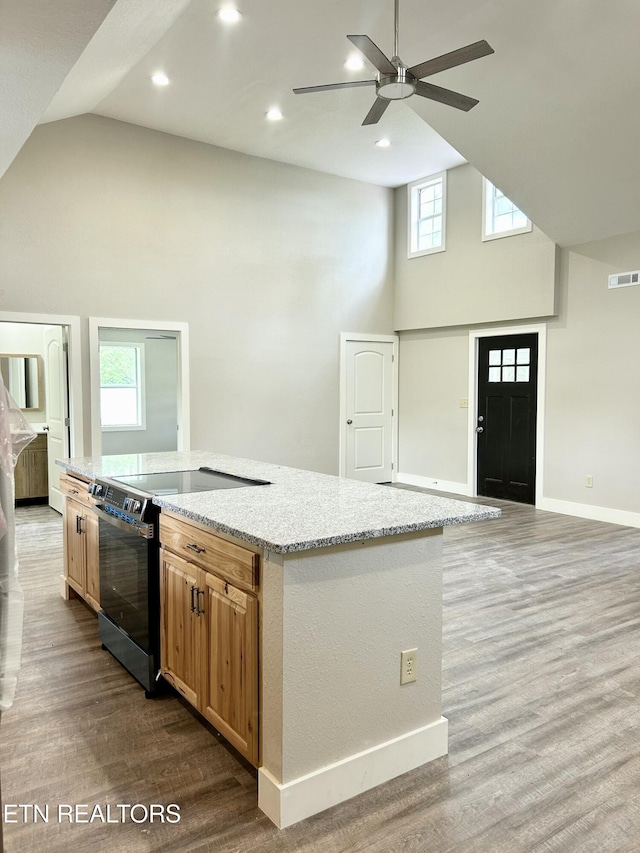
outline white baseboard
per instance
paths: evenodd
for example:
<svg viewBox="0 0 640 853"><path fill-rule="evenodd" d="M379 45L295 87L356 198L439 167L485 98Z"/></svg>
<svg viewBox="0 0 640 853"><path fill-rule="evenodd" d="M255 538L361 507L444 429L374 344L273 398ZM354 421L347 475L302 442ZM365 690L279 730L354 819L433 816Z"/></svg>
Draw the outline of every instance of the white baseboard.
<svg viewBox="0 0 640 853"><path fill-rule="evenodd" d="M474 495L470 486L466 483L445 480L438 478L427 477L403 473L399 472L397 476L397 482L443 492L446 492L470 497Z"/></svg>
<svg viewBox="0 0 640 853"><path fill-rule="evenodd" d="M640 527L640 513L584 504L544 497L536 505L537 509L589 519L633 527Z"/></svg>
<svg viewBox="0 0 640 853"><path fill-rule="evenodd" d="M285 784L281 784L263 767L258 770L258 806L279 828L283 829L302 820L446 754L448 750L448 720L442 716L438 721L308 774Z"/></svg>

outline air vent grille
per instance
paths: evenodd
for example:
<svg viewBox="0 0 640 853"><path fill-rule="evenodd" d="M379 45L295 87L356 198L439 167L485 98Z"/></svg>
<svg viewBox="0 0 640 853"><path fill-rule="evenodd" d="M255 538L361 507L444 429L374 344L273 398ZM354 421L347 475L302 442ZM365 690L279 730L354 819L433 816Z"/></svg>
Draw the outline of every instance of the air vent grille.
<svg viewBox="0 0 640 853"><path fill-rule="evenodd" d="M614 274L608 277L608 288L611 289L638 285L640 282L640 271L636 270L636 271Z"/></svg>

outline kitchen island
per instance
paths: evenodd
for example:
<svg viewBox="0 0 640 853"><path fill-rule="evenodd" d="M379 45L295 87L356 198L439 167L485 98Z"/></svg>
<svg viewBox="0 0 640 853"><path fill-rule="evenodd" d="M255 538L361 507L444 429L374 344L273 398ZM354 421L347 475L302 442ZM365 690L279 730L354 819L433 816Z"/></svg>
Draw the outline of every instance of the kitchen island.
<svg viewBox="0 0 640 853"><path fill-rule="evenodd" d="M61 464L69 474L89 478L196 469L203 466L242 477L270 481L264 486L153 497L165 518L182 520L258 554L261 566L256 584L259 657L260 755L258 774L258 804L281 829L447 753L447 721L441 714L442 527L498 517L498 509L203 451L66 459ZM401 684L401 653L410 651L412 682Z"/></svg>

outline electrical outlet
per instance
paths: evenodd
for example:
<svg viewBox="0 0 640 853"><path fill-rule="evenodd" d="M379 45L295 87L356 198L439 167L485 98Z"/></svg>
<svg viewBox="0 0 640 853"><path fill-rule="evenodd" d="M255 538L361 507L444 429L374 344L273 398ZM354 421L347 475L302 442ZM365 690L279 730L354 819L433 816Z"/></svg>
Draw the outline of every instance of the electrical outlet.
<svg viewBox="0 0 640 853"><path fill-rule="evenodd" d="M593 476L591 475L586 475L585 480L585 487L589 488L593 488Z"/></svg>
<svg viewBox="0 0 640 853"><path fill-rule="evenodd" d="M417 677L417 648L406 650L401 652L401 676L400 681L401 685L413 682L415 682Z"/></svg>

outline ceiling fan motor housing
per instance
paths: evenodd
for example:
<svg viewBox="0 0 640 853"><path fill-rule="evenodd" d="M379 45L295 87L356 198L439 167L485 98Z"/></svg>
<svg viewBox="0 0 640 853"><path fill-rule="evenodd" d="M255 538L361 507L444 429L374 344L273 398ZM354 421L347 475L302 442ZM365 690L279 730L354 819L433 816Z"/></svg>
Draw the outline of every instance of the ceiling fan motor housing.
<svg viewBox="0 0 640 853"><path fill-rule="evenodd" d="M414 94L416 90L416 80L408 71L406 67L399 64L395 74L381 74L376 85L376 92L378 96L388 100L399 100L407 98Z"/></svg>

